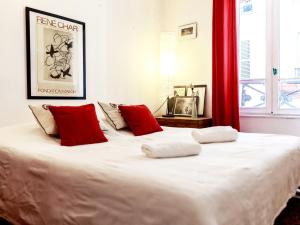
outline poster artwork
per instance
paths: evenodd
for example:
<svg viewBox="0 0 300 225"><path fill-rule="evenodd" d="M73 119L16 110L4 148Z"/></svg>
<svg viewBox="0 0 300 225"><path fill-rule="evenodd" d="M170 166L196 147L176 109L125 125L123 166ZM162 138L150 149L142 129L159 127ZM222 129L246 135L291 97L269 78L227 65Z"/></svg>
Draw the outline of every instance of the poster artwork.
<svg viewBox="0 0 300 225"><path fill-rule="evenodd" d="M56 31L49 29L44 29L45 37L45 45L44 52L45 56L44 71L44 75L46 75L45 79L61 81L72 82L72 49L73 41L72 34ZM48 41L48 38L53 39Z"/></svg>
<svg viewBox="0 0 300 225"><path fill-rule="evenodd" d="M76 44L74 44L78 30L78 27L65 22L58 22L52 19L50 20L41 16L37 16L36 19L37 31L37 35L42 37L41 38L37 38L36 43L38 51L37 57L38 57L37 61L38 81L38 85L37 90L40 95L48 94L71 95L76 95L78 91L78 76L73 68L76 66L76 48Z"/></svg>

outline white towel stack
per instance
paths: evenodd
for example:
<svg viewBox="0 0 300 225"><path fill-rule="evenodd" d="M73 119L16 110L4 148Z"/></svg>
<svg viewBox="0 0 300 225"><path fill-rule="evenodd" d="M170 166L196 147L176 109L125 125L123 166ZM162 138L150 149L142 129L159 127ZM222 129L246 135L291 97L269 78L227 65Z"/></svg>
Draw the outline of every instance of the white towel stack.
<svg viewBox="0 0 300 225"><path fill-rule="evenodd" d="M192 130L192 135L196 142L203 144L206 143L213 143L226 142L235 141L238 137L238 131L230 126L217 126L213 127Z"/></svg>
<svg viewBox="0 0 300 225"><path fill-rule="evenodd" d="M201 146L199 143L193 142L174 141L172 142L156 142L152 143L144 144L141 145L142 150L146 155L147 157L154 158L164 158L181 157L194 155L198 155L201 150Z"/></svg>

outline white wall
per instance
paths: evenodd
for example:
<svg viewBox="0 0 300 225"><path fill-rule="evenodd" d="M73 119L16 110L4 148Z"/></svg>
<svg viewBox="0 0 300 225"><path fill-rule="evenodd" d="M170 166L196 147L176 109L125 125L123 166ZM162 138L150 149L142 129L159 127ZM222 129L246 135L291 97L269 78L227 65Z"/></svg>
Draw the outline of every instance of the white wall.
<svg viewBox="0 0 300 225"><path fill-rule="evenodd" d="M77 0L0 0L0 23L1 27L0 44L0 99L1 103L0 110L0 126L32 120L32 116L26 105L43 103L58 104L67 104L71 105L82 104L98 100L131 103L146 103L151 107L158 106L156 97L158 86L159 33L160 29L160 0L149 0L145 1L135 0L91 0L87 1ZM26 72L25 5L30 7L86 22L87 97L87 101L72 101L26 100Z"/></svg>
<svg viewBox="0 0 300 225"><path fill-rule="evenodd" d="M241 131L243 132L260 133L268 133L283 134L287 134L291 135L300 136L300 120L296 118L287 118L265 117L258 117L242 116L240 119L241 127Z"/></svg>
<svg viewBox="0 0 300 225"><path fill-rule="evenodd" d="M212 0L93 0L86 1L74 0L0 0L0 23L1 27L0 44L0 99L1 103L0 110L0 126L32 120L31 114L27 107L28 104L48 103L53 104L82 104L99 100L132 103L147 103L153 110L160 102L158 95L161 81L159 77L159 35L161 31L172 31L177 32L178 26L192 22L198 22L198 38L193 40L177 42L177 59L178 65L176 74L172 79L174 85L194 83L208 84L208 94L206 104L206 115L211 116L211 58L212 50L211 45L212 31L211 27L212 17ZM26 100L26 83L25 6L31 7L79 20L86 22L87 81L87 101L64 101ZM247 132L282 133L299 135L300 119L291 119L256 117L241 117L241 130Z"/></svg>
<svg viewBox="0 0 300 225"><path fill-rule="evenodd" d="M161 31L170 32L178 32L178 26L194 22L198 22L198 38L194 39L177 42L177 68L175 76L172 79L174 85L189 85L190 83L197 84L207 84L208 86L206 104L206 116L211 116L211 95L212 73L212 0L162 0L162 26Z"/></svg>
<svg viewBox="0 0 300 225"><path fill-rule="evenodd" d="M206 115L211 117L211 102L212 64L212 4L213 0L163 0L162 5L162 26L161 31L173 31L177 32L178 26L188 23L194 22L198 22L198 38L193 40L183 41L177 42L177 60L178 66L176 74L173 78L174 85L194 83L203 83L208 85L208 97L206 103ZM300 135L300 119L284 118L250 117L241 117L241 131L246 132L279 133L296 135Z"/></svg>

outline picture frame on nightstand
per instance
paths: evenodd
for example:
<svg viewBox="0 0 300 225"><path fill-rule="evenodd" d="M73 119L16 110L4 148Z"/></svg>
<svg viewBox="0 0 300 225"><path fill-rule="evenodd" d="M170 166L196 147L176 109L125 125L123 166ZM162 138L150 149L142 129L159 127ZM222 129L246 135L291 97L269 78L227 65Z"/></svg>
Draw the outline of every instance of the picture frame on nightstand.
<svg viewBox="0 0 300 225"><path fill-rule="evenodd" d="M204 116L205 112L205 105L206 93L207 85L203 84L200 84L196 85L188 85L190 86L182 85L177 85L173 87L173 91L174 95L173 97L169 97L167 106L168 108L168 112L172 112L170 116L183 116L190 117L192 113L183 113L178 111L182 111L178 105L180 103L177 103L177 110L176 107L176 101L180 102L184 100L186 103L191 101L192 94L192 90L191 87L193 87L193 90L196 98L197 110L198 116Z"/></svg>
<svg viewBox="0 0 300 225"><path fill-rule="evenodd" d="M178 86L174 86L173 89L174 97L182 96L186 96L187 94L187 90L186 85L176 85Z"/></svg>
<svg viewBox="0 0 300 225"><path fill-rule="evenodd" d="M176 116L182 116L191 117L192 115L193 100L194 100L192 96L177 96L179 97L175 97L174 107L173 110L173 114ZM196 97L195 96L196 100L196 105L198 108L198 103L199 103L198 99L200 98Z"/></svg>
<svg viewBox="0 0 300 225"><path fill-rule="evenodd" d="M205 107L205 103L206 93L207 85L193 85L194 96L198 97L198 102L197 106L198 112L198 116L202 116L204 115ZM191 87L187 87L187 96L192 96L192 91Z"/></svg>

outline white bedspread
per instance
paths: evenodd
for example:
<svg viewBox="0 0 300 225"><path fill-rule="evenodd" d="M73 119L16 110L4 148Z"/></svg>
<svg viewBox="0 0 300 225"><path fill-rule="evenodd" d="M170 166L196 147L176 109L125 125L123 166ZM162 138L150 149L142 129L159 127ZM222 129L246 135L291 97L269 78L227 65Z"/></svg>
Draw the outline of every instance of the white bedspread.
<svg viewBox="0 0 300 225"><path fill-rule="evenodd" d="M54 225L170 225L272 225L275 218L284 207L287 201L294 193L300 182L300 145L299 138L291 136L258 134L240 134L237 142L202 145L202 152L197 156L167 159L150 159L145 157L140 149L142 142L156 139L181 140L191 140L191 129L173 128L165 128L165 131L140 137L109 132L109 143L72 147L61 147L58 140L48 137L35 125L18 126L0 129L0 216L19 224L41 225L45 224Z"/></svg>

